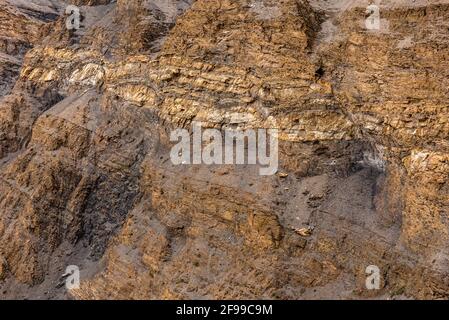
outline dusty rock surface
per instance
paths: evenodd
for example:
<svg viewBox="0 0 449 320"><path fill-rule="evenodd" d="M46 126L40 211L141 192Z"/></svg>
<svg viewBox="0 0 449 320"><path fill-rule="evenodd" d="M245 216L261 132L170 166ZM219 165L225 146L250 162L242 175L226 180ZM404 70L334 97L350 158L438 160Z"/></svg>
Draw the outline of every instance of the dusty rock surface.
<svg viewBox="0 0 449 320"><path fill-rule="evenodd" d="M278 299L449 298L449 1L376 1L380 9L380 30L365 29L367 1L283 0L117 0L33 1L0 0L0 298L73 299L229 299L274 298ZM173 165L170 159L170 131L177 128L190 128L194 120L210 128L279 128L280 166L276 176L260 176L257 166ZM62 277L68 264L80 266L81 288L67 291ZM82 21L80 30L67 30L65 9L70 3L80 6ZM366 266L377 265L382 273L380 290L366 290Z"/></svg>

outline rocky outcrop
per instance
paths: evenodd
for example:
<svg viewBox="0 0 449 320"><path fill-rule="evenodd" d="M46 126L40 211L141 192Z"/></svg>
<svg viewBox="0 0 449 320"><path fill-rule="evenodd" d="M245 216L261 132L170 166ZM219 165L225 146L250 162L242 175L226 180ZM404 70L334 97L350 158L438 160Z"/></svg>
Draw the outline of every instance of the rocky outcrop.
<svg viewBox="0 0 449 320"><path fill-rule="evenodd" d="M20 46L1 45L0 72L12 73L3 85L4 97L0 101L0 241L0 284L4 296L73 297L82 299L309 298L411 297L418 298L448 298L448 269L448 161L447 18L449 6L445 1L405 3L399 0L381 4L381 30L366 30L364 24L367 1L345 1L331 6L325 1L284 0L280 1L220 0L174 1L138 0L134 1L71 1L80 6L83 19L81 30L66 30L64 16L53 23L22 12L14 5L0 10L9 24L1 27L1 34ZM281 166L277 175L262 178L254 166L174 166L170 160L170 130L190 127L194 120L210 128L279 128ZM58 284L66 265L79 265L82 277L81 288L68 292ZM381 290L365 290L365 268L376 264L382 272ZM22 23L41 32L12 34ZM22 62L20 56L31 47Z"/></svg>

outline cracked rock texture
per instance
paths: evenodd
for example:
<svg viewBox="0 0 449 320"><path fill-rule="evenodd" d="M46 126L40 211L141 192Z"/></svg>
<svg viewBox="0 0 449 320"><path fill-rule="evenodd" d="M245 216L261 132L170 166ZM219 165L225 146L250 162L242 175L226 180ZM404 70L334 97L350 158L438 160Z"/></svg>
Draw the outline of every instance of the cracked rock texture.
<svg viewBox="0 0 449 320"><path fill-rule="evenodd" d="M261 298L290 299L427 298L449 298L449 1L380 1L380 30L365 29L367 1L281 0L119 0L32 1L0 0L0 297L50 299L248 299ZM173 165L170 159L170 131L177 128L190 128L194 120L210 128L279 128L280 161L278 175L260 176L257 166ZM62 276L68 265L77 265L82 273L80 289L66 290ZM67 30L65 9L70 3L81 7L81 29ZM367 291L365 267L376 264L381 272L381 289Z"/></svg>

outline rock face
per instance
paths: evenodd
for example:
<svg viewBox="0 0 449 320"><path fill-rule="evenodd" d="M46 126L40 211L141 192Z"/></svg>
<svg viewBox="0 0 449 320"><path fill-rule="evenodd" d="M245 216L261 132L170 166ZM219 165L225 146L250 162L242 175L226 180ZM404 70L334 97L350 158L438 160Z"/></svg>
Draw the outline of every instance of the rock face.
<svg viewBox="0 0 449 320"><path fill-rule="evenodd" d="M449 1L380 1L380 30L367 30L365 23L368 1L242 0L25 1L0 0L0 207L0 296L22 298L132 299L261 298L447 298L449 294L449 181L449 31ZM277 176L260 176L258 169L250 165L173 165L170 159L170 132L177 128L190 128L194 120L209 128L279 128L280 166ZM60 281L68 265L77 265L81 272L81 288L67 291ZM80 30L67 30L65 8L69 3L80 6L82 20ZM376 265L382 274L380 290L366 290L366 267Z"/></svg>

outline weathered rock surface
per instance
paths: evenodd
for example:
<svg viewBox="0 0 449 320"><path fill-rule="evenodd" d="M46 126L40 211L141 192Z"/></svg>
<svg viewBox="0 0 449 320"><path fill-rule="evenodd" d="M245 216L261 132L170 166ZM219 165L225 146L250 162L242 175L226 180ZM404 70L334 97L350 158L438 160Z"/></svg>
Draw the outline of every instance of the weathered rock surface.
<svg viewBox="0 0 449 320"><path fill-rule="evenodd" d="M381 1L381 29L369 31L364 26L367 1L238 0L32 1L25 5L20 1L2 1L0 16L0 86L0 296L9 297L102 299L219 298L361 298L374 297L447 298L449 294L448 220L449 208L449 119L448 110L449 3L445 1ZM280 140L280 174L263 178L254 166L174 166L170 160L170 129L189 128L193 120L212 128L278 128ZM68 264L81 268L81 288L67 292L59 280ZM70 3L81 6L82 29L73 32L65 28L64 7ZM365 289L365 268L376 264L382 272L382 289L375 291Z"/></svg>

